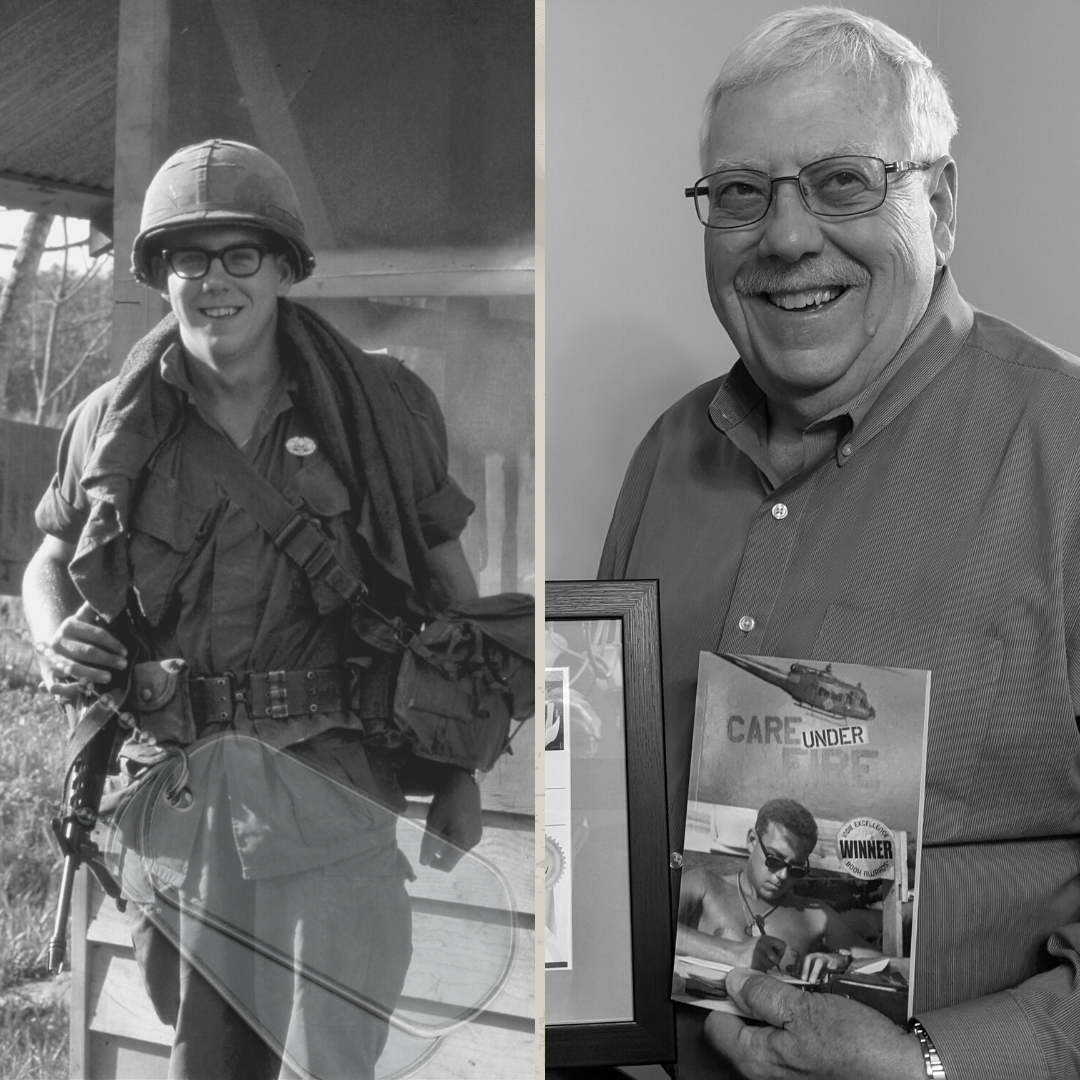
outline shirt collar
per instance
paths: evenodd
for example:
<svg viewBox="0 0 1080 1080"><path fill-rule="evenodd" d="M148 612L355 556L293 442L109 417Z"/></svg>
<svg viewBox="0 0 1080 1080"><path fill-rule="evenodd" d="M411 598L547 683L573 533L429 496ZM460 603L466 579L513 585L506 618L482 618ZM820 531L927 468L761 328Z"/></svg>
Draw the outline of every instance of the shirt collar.
<svg viewBox="0 0 1080 1080"><path fill-rule="evenodd" d="M973 324L973 310L960 296L948 267L944 267L934 288L927 309L893 358L872 382L847 403L829 412L810 426L832 424L840 429L853 427L852 452L875 435L917 395L948 363L958 352ZM709 407L709 419L720 432L729 433L746 420L755 430L758 441L764 444L766 420L764 406L765 397L740 359L725 376ZM835 425L840 418L847 418L845 423Z"/></svg>
<svg viewBox="0 0 1080 1080"><path fill-rule="evenodd" d="M220 429L199 390L189 376L184 351L179 342L174 342L165 349L160 361L160 373L164 382L182 392L187 398L190 405L197 409L202 419L216 429ZM297 379L287 363L275 391L261 415L256 435L279 415L293 407L298 390Z"/></svg>

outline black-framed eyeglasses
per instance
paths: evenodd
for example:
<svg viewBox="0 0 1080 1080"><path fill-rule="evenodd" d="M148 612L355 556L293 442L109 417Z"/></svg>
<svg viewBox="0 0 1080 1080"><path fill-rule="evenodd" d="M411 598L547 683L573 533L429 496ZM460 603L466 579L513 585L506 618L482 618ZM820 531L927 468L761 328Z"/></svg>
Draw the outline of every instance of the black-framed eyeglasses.
<svg viewBox="0 0 1080 1080"><path fill-rule="evenodd" d="M186 280L199 280L207 274L213 259L219 258L226 272L234 277L242 278L254 276L258 272L269 249L259 244L245 243L214 250L192 246L163 250L161 255L171 272Z"/></svg>
<svg viewBox="0 0 1080 1080"><path fill-rule="evenodd" d="M776 874L783 870L787 871L789 877L796 878L803 878L809 874L809 866L807 862L791 863L762 846L762 851L766 867L772 873Z"/></svg>
<svg viewBox="0 0 1080 1080"><path fill-rule="evenodd" d="M773 177L761 171L749 169L722 169L699 179L693 187L685 189L686 197L693 198L698 218L707 228L732 229L755 224L764 218L772 202L775 185L788 181L794 182L807 209L815 215L828 218L856 216L876 209L884 203L888 188L888 177L931 168L931 162L899 161L888 163L877 157L853 155L826 158L807 165L796 175Z"/></svg>

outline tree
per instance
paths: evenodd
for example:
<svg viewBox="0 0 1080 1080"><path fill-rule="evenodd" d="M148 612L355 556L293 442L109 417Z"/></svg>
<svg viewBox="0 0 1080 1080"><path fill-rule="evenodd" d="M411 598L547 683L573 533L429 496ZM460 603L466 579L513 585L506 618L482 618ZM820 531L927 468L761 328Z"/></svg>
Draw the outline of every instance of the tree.
<svg viewBox="0 0 1080 1080"><path fill-rule="evenodd" d="M9 318L8 366L9 370L5 415L39 424L59 426L73 405L109 376L109 352L112 311L111 260L99 257L83 270L72 269L70 253L79 244L69 244L66 218L64 222L64 244L56 250L64 252L60 264L38 269L28 294L23 294L23 303L14 303Z"/></svg>
<svg viewBox="0 0 1080 1080"><path fill-rule="evenodd" d="M9 373L18 357L19 333L22 312L27 309L35 283L41 257L54 219L53 214L31 213L27 219L21 240L15 256L11 275L0 293L0 411L5 407Z"/></svg>

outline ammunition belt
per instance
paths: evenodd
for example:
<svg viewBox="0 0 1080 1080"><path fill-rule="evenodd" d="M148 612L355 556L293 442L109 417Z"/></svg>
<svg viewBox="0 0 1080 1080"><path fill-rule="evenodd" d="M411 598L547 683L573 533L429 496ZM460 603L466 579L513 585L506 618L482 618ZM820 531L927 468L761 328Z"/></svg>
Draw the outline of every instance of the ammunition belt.
<svg viewBox="0 0 1080 1080"><path fill-rule="evenodd" d="M290 671L250 672L239 678L231 673L189 679L192 710L199 730L209 723L229 723L239 705L244 705L252 718L286 719L309 714L358 711L363 715L384 715L389 698L386 672L361 672L359 702L350 696L349 673L341 668Z"/></svg>

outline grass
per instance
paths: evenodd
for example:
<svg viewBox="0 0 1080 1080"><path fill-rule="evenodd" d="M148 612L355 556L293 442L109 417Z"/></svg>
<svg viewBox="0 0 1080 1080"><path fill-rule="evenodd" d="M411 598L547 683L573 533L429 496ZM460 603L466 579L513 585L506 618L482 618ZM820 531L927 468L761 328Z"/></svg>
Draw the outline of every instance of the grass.
<svg viewBox="0 0 1080 1080"><path fill-rule="evenodd" d="M0 1075L5 1080L56 1080L68 1077L68 999L62 983L53 984L45 966L46 949L52 930L61 861L49 825L61 798L63 749L67 731L51 696L37 692L32 650L16 633L21 626L21 613L15 600L0 600Z"/></svg>

